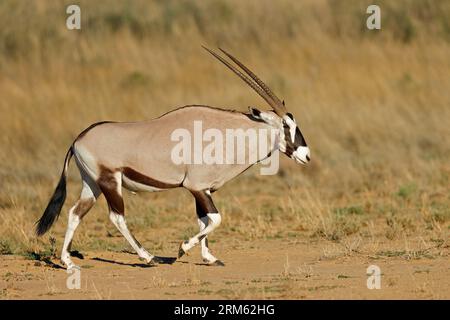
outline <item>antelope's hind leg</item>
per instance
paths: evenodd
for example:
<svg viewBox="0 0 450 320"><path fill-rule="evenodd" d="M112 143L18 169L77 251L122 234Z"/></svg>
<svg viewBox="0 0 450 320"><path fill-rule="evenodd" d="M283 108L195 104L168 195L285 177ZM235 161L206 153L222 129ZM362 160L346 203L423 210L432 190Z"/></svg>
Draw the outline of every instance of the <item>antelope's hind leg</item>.
<svg viewBox="0 0 450 320"><path fill-rule="evenodd" d="M82 189L80 197L76 204L72 207L69 211L68 223L63 246L61 256L61 262L69 269L77 266L71 261L69 249L70 250L74 233L79 224L82 219L88 212L92 207L101 193L100 189L97 185L85 172L81 171L82 183Z"/></svg>
<svg viewBox="0 0 450 320"><path fill-rule="evenodd" d="M191 191L195 198L197 215L200 232L189 240L181 243L178 255L179 258L185 254L190 249L200 242L201 246L201 254L204 262L210 265L224 266L224 263L212 255L209 249L207 235L220 225L221 221L221 217L213 202L209 191Z"/></svg>
<svg viewBox="0 0 450 320"><path fill-rule="evenodd" d="M101 173L98 180L98 184L107 201L109 209L109 217L112 222L120 232L126 239L142 260L144 260L149 264L154 264L152 260L154 256L147 252L131 233L128 228L126 222L124 215L124 204L122 196L122 173L119 171L115 172L104 169Z"/></svg>

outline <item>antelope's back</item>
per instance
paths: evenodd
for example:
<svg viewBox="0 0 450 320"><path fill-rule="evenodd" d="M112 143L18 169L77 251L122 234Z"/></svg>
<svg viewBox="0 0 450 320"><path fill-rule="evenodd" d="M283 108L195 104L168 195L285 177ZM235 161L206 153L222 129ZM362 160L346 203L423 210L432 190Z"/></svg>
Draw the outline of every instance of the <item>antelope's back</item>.
<svg viewBox="0 0 450 320"><path fill-rule="evenodd" d="M182 184L189 189L197 190L211 188L217 188L227 181L246 169L250 166L245 163L241 165L231 164L208 164L203 161L203 152L211 141L203 141L203 133L209 129L216 129L226 139L227 130L244 130L262 128L267 128L266 124L253 121L247 115L237 112L203 106L186 106L167 113L160 117L152 120L139 122L114 122L102 123L93 127L82 135L74 144L75 153L89 167L90 171L98 175L101 167L106 167L117 171L121 168L128 167L155 180L170 184ZM176 147L180 148L180 143L189 143L191 147L185 162L181 163L174 161L172 153ZM248 149L244 151L247 155L251 152L255 152L256 145L248 145ZM223 157L228 152L235 152L225 149L226 144L223 140ZM195 139L201 143L201 148L195 148ZM194 160L200 156L202 162L197 164ZM180 139L181 132L187 133ZM191 141L183 141L187 137Z"/></svg>

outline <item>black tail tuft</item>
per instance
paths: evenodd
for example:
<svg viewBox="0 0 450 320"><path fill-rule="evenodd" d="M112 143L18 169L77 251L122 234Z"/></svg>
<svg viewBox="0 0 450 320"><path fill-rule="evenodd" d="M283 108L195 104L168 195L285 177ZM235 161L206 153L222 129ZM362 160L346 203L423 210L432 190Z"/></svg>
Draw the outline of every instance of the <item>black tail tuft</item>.
<svg viewBox="0 0 450 320"><path fill-rule="evenodd" d="M49 202L41 218L38 220L36 228L36 235L41 236L47 232L59 216L60 213L66 198L66 180L67 170L68 164L72 155L72 149L71 147L65 157L64 168L61 177L52 197Z"/></svg>
<svg viewBox="0 0 450 320"><path fill-rule="evenodd" d="M63 174L57 186L51 199L46 208L42 217L38 220L36 228L36 232L37 236L41 236L47 232L59 216L60 212L65 201L66 195L66 178L64 174Z"/></svg>

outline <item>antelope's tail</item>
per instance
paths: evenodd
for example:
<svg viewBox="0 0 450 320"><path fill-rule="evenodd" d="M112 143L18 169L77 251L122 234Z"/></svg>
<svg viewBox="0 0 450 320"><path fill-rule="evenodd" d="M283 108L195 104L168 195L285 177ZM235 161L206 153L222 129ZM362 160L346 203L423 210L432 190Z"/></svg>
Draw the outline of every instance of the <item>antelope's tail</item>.
<svg viewBox="0 0 450 320"><path fill-rule="evenodd" d="M66 198L66 187L67 171L70 160L73 154L73 150L71 145L65 157L64 163L64 167L62 172L61 177L55 190L41 218L37 222L36 229L35 231L37 236L41 236L46 233L57 219L58 218Z"/></svg>

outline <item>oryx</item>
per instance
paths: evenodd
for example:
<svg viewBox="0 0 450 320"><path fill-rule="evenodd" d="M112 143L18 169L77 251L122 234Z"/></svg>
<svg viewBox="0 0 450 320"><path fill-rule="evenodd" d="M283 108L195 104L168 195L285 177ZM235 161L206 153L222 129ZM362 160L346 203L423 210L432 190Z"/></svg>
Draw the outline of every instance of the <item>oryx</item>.
<svg viewBox="0 0 450 320"><path fill-rule="evenodd" d="M304 164L310 161L310 151L300 130L292 114L287 112L285 104L251 71L230 54L220 49L231 61L206 48L205 48L257 92L270 106L273 110L263 111L250 107L247 113L205 106L193 105L181 107L152 120L137 122L101 122L92 125L79 134L67 152L60 180L43 215L37 223L36 232L39 236L45 234L59 215L66 196L66 180L69 161L74 156L82 181L82 190L79 200L69 211L68 224L61 255L61 260L69 269L75 266L71 260L69 251L75 230L102 192L108 204L110 219L142 259L149 263L157 262L154 256L144 249L128 230L125 220L122 187L132 191L159 191L183 186L194 196L200 232L188 240L181 243L178 255L180 257L197 244L201 242L201 252L203 260L208 264L223 265L223 263L211 254L208 247L207 237L221 222L221 216L214 204L211 195L225 183L237 176L255 163L266 158L275 151L279 150L299 163ZM175 142L171 139L171 135L177 128L184 128L192 132L194 121L202 121L204 128L212 128L221 132L229 128L244 129L269 129L277 134L275 139L271 139L265 154L259 154L247 163L231 164L175 164L171 158L171 150ZM258 150L250 144L247 150L236 152L246 152L246 160ZM232 65L232 60L242 71Z"/></svg>

